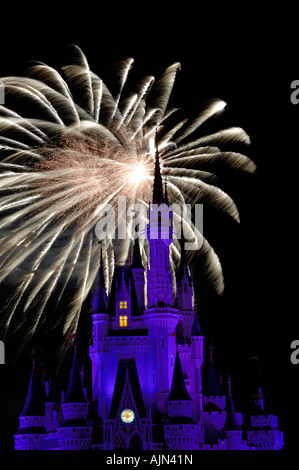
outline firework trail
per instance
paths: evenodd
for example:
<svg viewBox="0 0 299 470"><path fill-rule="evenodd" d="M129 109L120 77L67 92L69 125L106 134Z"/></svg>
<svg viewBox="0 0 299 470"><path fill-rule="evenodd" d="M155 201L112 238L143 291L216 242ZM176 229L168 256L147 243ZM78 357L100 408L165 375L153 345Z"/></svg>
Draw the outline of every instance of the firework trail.
<svg viewBox="0 0 299 470"><path fill-rule="evenodd" d="M0 325L3 336L25 325L28 339L42 325L47 302L58 303L72 285L76 287L63 318L50 318L50 323L60 322L64 336L72 335L76 331L82 306L94 283L97 273L100 247L94 234L95 226L99 218L99 208L112 203L117 210L118 196L125 196L129 204L140 201L146 205L151 198L154 168L155 138L161 160L162 178L167 181L167 189L170 202L204 203L218 208L239 222L238 210L232 199L216 185L218 165L253 173L255 164L243 154L219 150L221 145L234 142L249 143L248 135L240 128L232 127L207 136L193 137L203 123L224 110L226 104L220 100L211 101L193 120L185 119L175 121L178 109L168 109L169 100L180 63L176 63L168 67L156 84L153 76L146 76L131 93L126 90L128 75L134 59L127 59L119 64L119 87L114 96L102 80L90 70L85 56L77 46L72 46L75 58L72 64L63 66L60 73L47 65L38 63L29 68L25 77L2 77L5 90L5 106L0 106L0 231L0 282L5 286L13 286L1 308ZM104 259L108 285L114 265L114 257L119 262L125 262L132 248L132 236L128 222L126 240L113 240L108 234ZM223 279L219 258L204 237L200 255L205 264L207 277L219 294L223 291ZM179 258L179 245L174 241L171 252L173 266L177 265ZM144 263L147 258L147 246L141 241ZM191 223L190 228L195 239L201 235ZM16 316L19 309L23 312L21 317Z"/></svg>

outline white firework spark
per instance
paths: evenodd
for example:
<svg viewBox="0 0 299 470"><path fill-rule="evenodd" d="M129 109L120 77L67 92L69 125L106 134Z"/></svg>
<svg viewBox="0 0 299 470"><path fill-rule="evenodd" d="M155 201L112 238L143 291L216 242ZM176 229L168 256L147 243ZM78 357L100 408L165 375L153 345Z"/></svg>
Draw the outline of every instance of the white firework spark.
<svg viewBox="0 0 299 470"><path fill-rule="evenodd" d="M73 46L76 58L73 64L62 67L61 73L42 63L30 67L25 77L4 77L6 105L0 107L0 209L2 218L0 222L0 282L15 285L14 292L3 306L0 319L3 335L14 328L13 321L17 306L23 304L23 311L28 314L27 337L31 337L40 325L43 312L48 302L59 302L73 280L78 287L74 292L63 320L63 335L71 335L76 331L83 302L92 288L97 274L99 255L99 247L94 232L97 221L97 209L109 203L117 206L118 196L126 196L129 205L139 200L146 204L151 199L154 167L155 135L162 164L162 178L167 180L169 202L194 204L200 202L216 206L239 222L238 210L233 200L217 186L217 164L248 172L255 172L255 164L243 154L219 150L221 145L234 142L249 143L249 138L244 129L233 127L206 136L192 137L206 120L223 112L226 104L220 100L213 100L194 120L184 119L171 125L176 109L168 109L169 100L180 63L175 63L167 68L155 86L153 76L145 77L132 93L125 93L128 75L134 60L130 58L119 64L119 87L114 97L101 78L90 70L86 57L77 46ZM207 276L219 294L223 291L223 278L219 258L204 237L201 252ZM111 276L114 260L113 251L118 262L124 262L130 253L132 237L128 223L126 240L107 240L106 269ZM171 251L173 267L177 264L179 257L178 244L174 243ZM142 255L146 263L147 245L142 243ZM201 235L191 226L195 239Z"/></svg>

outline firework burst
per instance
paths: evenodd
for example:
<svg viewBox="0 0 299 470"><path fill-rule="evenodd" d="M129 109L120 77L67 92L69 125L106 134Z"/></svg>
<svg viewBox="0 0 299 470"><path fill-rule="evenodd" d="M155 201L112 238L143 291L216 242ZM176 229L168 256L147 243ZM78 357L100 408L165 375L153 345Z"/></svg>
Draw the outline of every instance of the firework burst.
<svg viewBox="0 0 299 470"><path fill-rule="evenodd" d="M221 113L226 106L222 100L213 100L193 120L185 119L173 122L178 109L168 109L169 99L180 64L176 63L167 68L155 85L153 76L144 77L131 93L126 92L128 74L133 64L133 58L119 63L119 88L113 96L103 81L90 69L85 56L79 48L74 46L75 58L73 64L64 66L60 73L47 65L40 63L30 67L25 77L3 77L6 105L0 107L0 201L1 207L0 282L13 287L2 307L0 322L3 334L12 333L26 322L26 334L29 339L43 322L44 312L49 302L58 304L74 281L76 286L64 316L58 320L53 313L52 323L62 325L63 335L71 335L76 330L83 302L94 285L99 263L99 245L94 234L100 207L111 204L117 207L118 196L125 196L129 204L139 201L146 205L151 198L154 166L155 141L161 158L162 178L167 181L167 189L170 202L195 204L203 201L222 210L239 222L238 210L232 199L217 186L217 164L253 173L256 165L247 157L241 153L220 151L221 145L233 142L249 143L248 135L240 128L232 127L207 136L194 137L195 133L206 120ZM114 255L118 262L125 262L132 248L132 232L128 221L126 240L114 240L108 236L105 244L104 261L108 285L113 271ZM223 279L219 259L207 240L203 238L201 257L206 267L206 275L219 294L223 291ZM179 259L179 245L175 242L171 249L172 267L176 266ZM142 255L146 263L148 253L146 244L142 244ZM195 239L200 235L191 223L190 228Z"/></svg>

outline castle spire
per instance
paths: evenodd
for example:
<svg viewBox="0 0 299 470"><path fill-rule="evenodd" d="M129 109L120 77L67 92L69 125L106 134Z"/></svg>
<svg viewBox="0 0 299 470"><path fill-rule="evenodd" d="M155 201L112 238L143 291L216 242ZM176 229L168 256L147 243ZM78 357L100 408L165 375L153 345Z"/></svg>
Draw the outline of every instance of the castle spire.
<svg viewBox="0 0 299 470"><path fill-rule="evenodd" d="M201 330L197 313L195 311L195 313L192 326L191 333L190 337L202 337L203 335L201 331Z"/></svg>
<svg viewBox="0 0 299 470"><path fill-rule="evenodd" d="M209 345L210 354L210 358L208 375L207 384L206 395L209 396L220 396L221 392L215 367L214 363L213 354L213 346L211 340L210 342L210 347Z"/></svg>
<svg viewBox="0 0 299 470"><path fill-rule="evenodd" d="M227 395L226 414L226 418L224 426L223 431L242 431L242 430L237 420L236 414L232 397L231 388L231 379L229 374L228 379L228 391Z"/></svg>
<svg viewBox="0 0 299 470"><path fill-rule="evenodd" d="M45 396L44 390L37 372L36 367L35 353L33 353L32 368L31 377L26 400L25 405L20 415L21 417L28 416L44 416L45 408L44 404Z"/></svg>
<svg viewBox="0 0 299 470"><path fill-rule="evenodd" d="M164 201L163 191L162 180L160 165L160 159L158 151L157 142L155 142L156 149L155 156L154 178L153 193L153 203L159 205L163 203Z"/></svg>
<svg viewBox="0 0 299 470"><path fill-rule="evenodd" d="M170 450L177 450L184 449L187 442L189 449L197 449L197 441L199 428L192 417L192 407L193 403L186 387L180 359L178 350L177 349L174 368L172 384L168 399L167 400L167 419L164 425L164 434L165 440Z"/></svg>
<svg viewBox="0 0 299 470"><path fill-rule="evenodd" d="M192 401L192 400L187 390L185 382L182 368L178 350L177 349L174 368L173 375L172 383L169 395L167 401L176 401L181 400L188 401Z"/></svg>
<svg viewBox="0 0 299 470"><path fill-rule="evenodd" d="M85 395L82 384L81 376L77 354L77 348L75 344L75 348L69 385L67 392L61 406L63 419L57 430L57 441L60 448L64 450L86 450L89 448L92 438L92 428L87 421L89 403Z"/></svg>
<svg viewBox="0 0 299 470"><path fill-rule="evenodd" d="M100 265L98 273L98 284L96 288L94 289L93 294L93 303L92 301L93 309L94 313L107 313L106 310L106 298L105 281L104 272L103 255L103 251L101 247L100 254Z"/></svg>
<svg viewBox="0 0 299 470"><path fill-rule="evenodd" d="M190 286L191 281L191 277L189 274L187 267L187 261L185 249L185 241L183 229L183 219L181 219L181 224L180 245L180 250L181 256L179 268L177 274L177 280L179 285L181 285L184 277L186 276Z"/></svg>
<svg viewBox="0 0 299 470"><path fill-rule="evenodd" d="M104 297L104 293L102 288L100 287L99 287L97 295L97 312L95 313L102 313L106 314L107 312Z"/></svg>
<svg viewBox="0 0 299 470"><path fill-rule="evenodd" d="M14 437L15 439L15 450L34 450L38 448L46 438L45 419L45 390L41 382L40 377L36 370L35 359L33 356L33 362L30 382L25 405L19 417L19 428Z"/></svg>
<svg viewBox="0 0 299 470"><path fill-rule="evenodd" d="M142 262L142 260L140 250L139 241L137 237L134 242L133 252L132 263L131 267L134 269L144 269Z"/></svg>
<svg viewBox="0 0 299 470"><path fill-rule="evenodd" d="M77 354L77 346L75 345L74 355L73 360L69 384L68 389L63 402L64 404L69 403L87 403L88 401L85 396L83 389L81 380L81 376L78 359Z"/></svg>

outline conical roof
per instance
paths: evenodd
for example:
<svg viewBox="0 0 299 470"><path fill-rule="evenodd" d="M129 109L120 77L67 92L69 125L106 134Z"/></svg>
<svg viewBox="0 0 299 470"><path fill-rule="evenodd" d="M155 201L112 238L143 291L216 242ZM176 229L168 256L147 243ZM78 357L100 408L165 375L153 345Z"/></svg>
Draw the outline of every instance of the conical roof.
<svg viewBox="0 0 299 470"><path fill-rule="evenodd" d="M45 416L45 390L43 386L39 375L36 369L35 361L33 361L33 364L30 381L25 405L19 417L34 416Z"/></svg>
<svg viewBox="0 0 299 470"><path fill-rule="evenodd" d="M186 387L183 373L180 359L178 350L176 353L176 355L172 383L169 395L167 401L192 401L192 400L188 392Z"/></svg>
<svg viewBox="0 0 299 470"><path fill-rule="evenodd" d="M181 220L181 230L180 247L180 251L181 255L179 269L178 267L177 274L177 279L178 285L181 285L183 279L186 273L189 283L191 282L191 278L188 271L187 267L188 265L186 256L185 245L185 239L183 229L183 220Z"/></svg>
<svg viewBox="0 0 299 470"><path fill-rule="evenodd" d="M132 265L131 267L134 269L134 268L139 269L144 269L143 267L141 255L140 250L139 242L138 238L136 238L134 244L133 250Z"/></svg>
<svg viewBox="0 0 299 470"><path fill-rule="evenodd" d="M97 309L96 313L99 313L106 314L107 312L105 303L104 298L103 288L100 286L99 286L96 293L95 298L95 300L97 305Z"/></svg>
<svg viewBox="0 0 299 470"><path fill-rule="evenodd" d="M203 336L203 334L202 334L199 322L198 315L195 313L193 322L191 332L191 337L196 337Z"/></svg>
<svg viewBox="0 0 299 470"><path fill-rule="evenodd" d="M223 431L242 431L242 430L237 420L233 401L231 391L231 382L229 377L228 384L228 393L226 403L226 418L224 426Z"/></svg>
<svg viewBox="0 0 299 470"><path fill-rule="evenodd" d="M89 403L84 393L82 385L79 365L76 348L76 345L74 355L71 372L70 380L67 392L64 399L63 403Z"/></svg>

